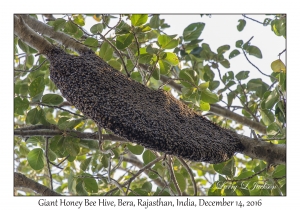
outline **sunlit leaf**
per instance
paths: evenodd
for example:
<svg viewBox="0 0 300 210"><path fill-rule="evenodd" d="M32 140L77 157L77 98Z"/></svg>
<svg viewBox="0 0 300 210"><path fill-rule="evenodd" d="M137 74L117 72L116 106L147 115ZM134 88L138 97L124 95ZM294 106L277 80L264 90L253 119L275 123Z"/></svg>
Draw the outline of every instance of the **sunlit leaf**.
<svg viewBox="0 0 300 210"><path fill-rule="evenodd" d="M178 39L175 39L167 35L162 35L158 36L158 40L157 38L159 45L162 47L160 48L167 49L172 49L174 48L178 45L179 41Z"/></svg>
<svg viewBox="0 0 300 210"><path fill-rule="evenodd" d="M103 24L101 23L99 23L94 25L90 28L90 32L94 34L101 33L102 33L103 29Z"/></svg>
<svg viewBox="0 0 300 210"><path fill-rule="evenodd" d="M55 105L53 106L61 104L63 102L63 98L59 95L55 94L45 94L42 98L42 103L49 105Z"/></svg>
<svg viewBox="0 0 300 210"><path fill-rule="evenodd" d="M203 91L201 91L201 100L205 102L210 103L210 104L215 103L219 101L219 97L214 93L213 93L207 89Z"/></svg>
<svg viewBox="0 0 300 210"><path fill-rule="evenodd" d="M134 154L137 155L141 155L143 153L144 149L144 147L140 145L136 145L134 146L130 144L127 144L128 149Z"/></svg>
<svg viewBox="0 0 300 210"><path fill-rule="evenodd" d="M36 148L32 150L28 153L27 158L28 162L33 169L36 170L41 170L44 166L44 153L42 149L40 148Z"/></svg>
<svg viewBox="0 0 300 210"><path fill-rule="evenodd" d="M284 71L282 72L286 73L286 67L283 62L279 59L276 60L271 63L271 67L274 72L279 72Z"/></svg>
<svg viewBox="0 0 300 210"><path fill-rule="evenodd" d="M143 153L142 158L143 156L144 165L145 165L156 159L156 156L149 150L147 150Z"/></svg>
<svg viewBox="0 0 300 210"><path fill-rule="evenodd" d="M131 19L131 24L134 26L138 26L142 25L147 22L148 16L147 14L135 14L131 16L130 21Z"/></svg>
<svg viewBox="0 0 300 210"><path fill-rule="evenodd" d="M133 34L130 33L128 34L117 36L116 41L116 47L121 50L126 48L127 47L131 44L134 38Z"/></svg>

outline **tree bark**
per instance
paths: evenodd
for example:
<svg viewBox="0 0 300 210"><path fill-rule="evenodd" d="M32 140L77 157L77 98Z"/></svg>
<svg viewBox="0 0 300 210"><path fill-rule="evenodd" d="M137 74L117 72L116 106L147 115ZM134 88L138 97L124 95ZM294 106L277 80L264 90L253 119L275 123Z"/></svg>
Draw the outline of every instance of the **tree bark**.
<svg viewBox="0 0 300 210"><path fill-rule="evenodd" d="M39 184L39 183L28 178L24 175L20 173L14 172L14 187L17 187L28 188L33 190L37 193L43 196L60 196L60 194L53 191L47 187L46 187L43 185Z"/></svg>

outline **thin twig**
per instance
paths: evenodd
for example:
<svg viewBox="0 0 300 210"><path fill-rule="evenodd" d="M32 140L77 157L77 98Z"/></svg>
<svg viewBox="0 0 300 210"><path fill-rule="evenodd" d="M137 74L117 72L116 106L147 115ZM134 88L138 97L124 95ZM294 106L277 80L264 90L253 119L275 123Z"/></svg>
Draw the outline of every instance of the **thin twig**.
<svg viewBox="0 0 300 210"><path fill-rule="evenodd" d="M191 169L187 164L182 158L179 157L177 158L188 172L190 176L193 186L194 190L194 196L198 195L197 194L197 187L194 177L193 173Z"/></svg>
<svg viewBox="0 0 300 210"><path fill-rule="evenodd" d="M139 62L140 52L138 40L135 33L133 33L137 47L137 53L138 53L137 57L135 61L135 64L131 71L132 72L133 72L135 68L138 64Z"/></svg>
<svg viewBox="0 0 300 210"><path fill-rule="evenodd" d="M109 27L108 24L106 24L103 18L103 23L109 28L111 29L103 36L106 36L110 31L114 29L120 24L121 20L121 15L120 15L118 23L113 27Z"/></svg>
<svg viewBox="0 0 300 210"><path fill-rule="evenodd" d="M143 167L135 174L128 180L121 185L123 187L125 186L130 182L136 178L142 173L146 170L150 168L150 167L164 158L164 156L160 156ZM104 195L106 195L110 194L118 189L119 188L115 188L111 190Z"/></svg>
<svg viewBox="0 0 300 210"><path fill-rule="evenodd" d="M112 48L116 51L119 56L119 57L121 60L124 67L126 73L129 78L130 76L130 75L128 71L125 63L122 57L120 52L109 40L104 37L106 36L104 36L100 33L98 33L103 40L109 43Z"/></svg>
<svg viewBox="0 0 300 210"><path fill-rule="evenodd" d="M51 170L50 165L50 161L48 156L49 148L49 143L48 145L49 141L48 142L49 138L48 136L46 139L45 153L46 155L47 165L50 181L50 189L53 190L53 182Z"/></svg>
<svg viewBox="0 0 300 210"><path fill-rule="evenodd" d="M279 60L280 58L280 57L285 51L286 53L286 49L285 49L280 53L279 53L278 57L279 55Z"/></svg>
<svg viewBox="0 0 300 210"><path fill-rule="evenodd" d="M168 163L166 162L169 168L169 172L171 177L171 179L176 189L179 196L182 196L182 193L179 187L179 185L175 176L173 168L173 164L170 156L168 156Z"/></svg>
<svg viewBox="0 0 300 210"><path fill-rule="evenodd" d="M270 75L268 75L264 73L254 64L250 61L246 54L244 49L242 49L244 55L248 62L254 67L263 75L273 79L277 81L278 81L277 78L274 77Z"/></svg>
<svg viewBox="0 0 300 210"><path fill-rule="evenodd" d="M38 64L40 65L35 68L30 70L16 70L16 69L13 71L24 72L32 72L38 70L47 60L46 59L40 64Z"/></svg>
<svg viewBox="0 0 300 210"><path fill-rule="evenodd" d="M228 182L234 182L245 181L250 179L258 175L268 169L267 168L266 166L265 168L248 177L240 179L232 180L225 180Z"/></svg>
<svg viewBox="0 0 300 210"><path fill-rule="evenodd" d="M246 18L261 24L263 25L265 24L259 21L249 17L244 14L241 15Z"/></svg>
<svg viewBox="0 0 300 210"><path fill-rule="evenodd" d="M62 108L59 106L48 105L40 102L36 102L36 104L43 106L50 107L51 108L55 108L65 111L69 113L77 116L82 117L85 119L86 119L86 117L82 115L74 113L66 109Z"/></svg>

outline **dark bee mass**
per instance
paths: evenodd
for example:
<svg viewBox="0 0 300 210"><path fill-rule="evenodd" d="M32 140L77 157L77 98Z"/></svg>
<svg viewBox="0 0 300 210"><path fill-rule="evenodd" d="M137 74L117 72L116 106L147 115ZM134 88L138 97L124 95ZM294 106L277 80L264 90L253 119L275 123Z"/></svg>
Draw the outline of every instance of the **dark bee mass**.
<svg viewBox="0 0 300 210"><path fill-rule="evenodd" d="M76 56L67 54L61 49L55 48L45 53L50 61L50 77L60 90L63 96L85 115L92 119L103 127L108 129L132 142L143 145L147 148L185 158L194 161L202 161L212 163L218 163L228 160L235 152L242 151L243 147L238 138L233 134L227 130L219 127L190 109L184 104L174 98L171 94L161 90L152 90L141 84L132 80L110 66L91 51L82 53L80 56Z"/></svg>

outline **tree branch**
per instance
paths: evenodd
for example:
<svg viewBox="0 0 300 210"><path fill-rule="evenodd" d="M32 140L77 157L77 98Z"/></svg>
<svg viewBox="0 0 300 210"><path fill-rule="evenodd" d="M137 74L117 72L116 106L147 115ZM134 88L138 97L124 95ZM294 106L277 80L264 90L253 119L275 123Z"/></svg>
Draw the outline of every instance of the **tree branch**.
<svg viewBox="0 0 300 210"><path fill-rule="evenodd" d="M20 173L14 172L14 187L21 187L28 188L33 190L37 193L42 195L43 196L59 196L62 194L57 193L45 186L40 184L39 183L28 178L24 175Z"/></svg>
<svg viewBox="0 0 300 210"><path fill-rule="evenodd" d="M266 134L266 127L262 125L262 124L248 119L244 117L237 114L236 113L224 108L217 104L211 104L210 107L210 112L228 118L246 126L247 126L263 134ZM171 79L166 76L162 75L160 77L161 81L165 82L166 84L168 81L168 85L173 88L178 92L181 93L182 86L172 80L169 83L168 80Z"/></svg>
<svg viewBox="0 0 300 210"><path fill-rule="evenodd" d="M26 23L29 27L43 35L44 35L56 41L61 44L67 48L72 49L80 53L83 52L89 51L90 49L70 36L62 32L58 31L54 31L53 28L41 22L34 18L29 15L19 15Z"/></svg>

